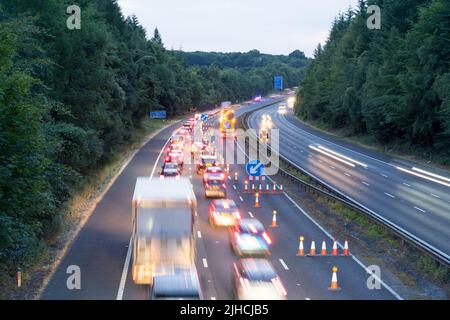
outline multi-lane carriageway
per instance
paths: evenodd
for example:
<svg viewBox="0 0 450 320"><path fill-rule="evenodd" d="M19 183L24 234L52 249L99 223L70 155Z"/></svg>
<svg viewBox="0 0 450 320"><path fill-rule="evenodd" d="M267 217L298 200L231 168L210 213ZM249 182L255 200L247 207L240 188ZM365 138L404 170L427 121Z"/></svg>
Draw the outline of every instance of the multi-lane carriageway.
<svg viewBox="0 0 450 320"><path fill-rule="evenodd" d="M406 161L393 158L375 153L335 138L306 126L298 121L291 111L286 114L279 114L277 105L255 111L248 119L248 125L252 128L258 129L263 124L261 120L264 115L271 117L271 127L280 130L280 154L291 162L327 184L339 192L385 219L395 226L404 230L447 260L450 260L450 191L450 179L445 177L448 173L423 173L426 168L420 168L412 169L415 165ZM325 148L341 155L359 163L353 166L336 159L325 149L326 153L318 151L317 146Z"/></svg>
<svg viewBox="0 0 450 320"><path fill-rule="evenodd" d="M122 172L101 200L57 267L41 296L42 299L148 299L148 287L133 284L130 272L130 204L136 176L157 175L163 160L161 155L170 136L180 124L174 124L161 131L140 150ZM254 194L243 192L244 167L240 165L230 165L230 175L234 178L234 172L238 173L238 183L233 178L227 180L228 197L234 200L239 207L242 216L254 217L262 221L269 231L273 241L270 258L286 288L289 299L397 299L402 298L384 282L380 289L370 290L367 286L368 274L363 264L355 257L297 257L299 235L305 237L305 250L309 249L310 240L315 240L318 251L323 240L326 239L328 251L331 249L333 235L329 233L308 216L300 204L295 202L286 194L264 195L260 197L260 208L254 208ZM229 245L227 230L211 227L208 220L208 210L209 200L205 199L201 177L196 174L194 165L185 165L183 175L191 178L198 200L198 208L195 226L196 248L196 263L205 298L210 299L233 299L231 271L232 265L236 258ZM78 265L81 270L81 290L69 290L65 284L69 275L65 272L70 265ZM332 266L338 266L339 291L329 291ZM274 208L277 212L278 228L270 228ZM226 140L226 154L232 154L234 140ZM269 104L274 101L267 100L259 104L251 105L248 109L257 108L264 104ZM216 125L216 119L210 119L210 125ZM338 239L342 245L343 239Z"/></svg>

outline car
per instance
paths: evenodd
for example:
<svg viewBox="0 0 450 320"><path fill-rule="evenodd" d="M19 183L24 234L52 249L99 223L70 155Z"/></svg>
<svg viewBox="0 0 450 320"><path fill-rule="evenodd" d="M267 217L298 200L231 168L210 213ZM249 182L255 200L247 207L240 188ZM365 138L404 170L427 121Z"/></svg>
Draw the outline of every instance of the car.
<svg viewBox="0 0 450 320"><path fill-rule="evenodd" d="M211 167L206 167L205 172L203 178L204 183L209 177L216 177L221 180L224 181L226 177L224 172L222 168L221 167L213 166L209 166Z"/></svg>
<svg viewBox="0 0 450 320"><path fill-rule="evenodd" d="M227 194L226 190L226 186L225 182L221 179L217 177L210 177L205 181L204 185L205 191L205 197L208 198L212 197L221 198L226 198Z"/></svg>
<svg viewBox="0 0 450 320"><path fill-rule="evenodd" d="M191 152L194 153L202 153L206 151L207 149L207 145L202 142L198 141L196 142L194 142L191 147Z"/></svg>
<svg viewBox="0 0 450 320"><path fill-rule="evenodd" d="M186 139L184 135L176 134L177 135L173 135L170 140L170 145L174 145L179 144L183 145L186 141Z"/></svg>
<svg viewBox="0 0 450 320"><path fill-rule="evenodd" d="M179 166L183 167L184 162L184 158L183 154L184 153L171 151L166 157L165 160L165 162L174 162L178 164Z"/></svg>
<svg viewBox="0 0 450 320"><path fill-rule="evenodd" d="M211 201L209 208L209 221L212 226L234 226L241 218L238 208L236 204L233 200L229 199L222 199L216 200Z"/></svg>
<svg viewBox="0 0 450 320"><path fill-rule="evenodd" d="M183 151L183 145L181 144L170 144L167 149L166 152L167 150L167 155L172 152L177 152L182 153Z"/></svg>
<svg viewBox="0 0 450 320"><path fill-rule="evenodd" d="M240 300L285 300L287 295L286 289L285 288L273 265L267 259L255 258L245 258L233 264L233 271L232 269L235 297Z"/></svg>
<svg viewBox="0 0 450 320"><path fill-rule="evenodd" d="M165 162L162 168L160 175L160 177L179 177L181 173L181 171L180 167L177 163L171 162Z"/></svg>
<svg viewBox="0 0 450 320"><path fill-rule="evenodd" d="M234 227L230 228L230 243L233 250L237 256L266 256L270 255L270 246L272 243L270 236L260 221L252 218L253 219L241 219Z"/></svg>
<svg viewBox="0 0 450 320"><path fill-rule="evenodd" d="M281 114L286 114L287 112L287 105L285 104L281 104L278 108L278 113Z"/></svg>
<svg viewBox="0 0 450 320"><path fill-rule="evenodd" d="M207 167L216 166L217 166L217 157L212 155L202 155L197 163L197 172L200 173L201 173L206 170Z"/></svg>
<svg viewBox="0 0 450 320"><path fill-rule="evenodd" d="M263 142L268 142L269 140L269 130L267 128L263 128L259 130L259 140Z"/></svg>
<svg viewBox="0 0 450 320"><path fill-rule="evenodd" d="M175 269L174 273L159 275L154 277L150 292L150 300L203 300L203 295L198 275L194 266L189 268Z"/></svg>

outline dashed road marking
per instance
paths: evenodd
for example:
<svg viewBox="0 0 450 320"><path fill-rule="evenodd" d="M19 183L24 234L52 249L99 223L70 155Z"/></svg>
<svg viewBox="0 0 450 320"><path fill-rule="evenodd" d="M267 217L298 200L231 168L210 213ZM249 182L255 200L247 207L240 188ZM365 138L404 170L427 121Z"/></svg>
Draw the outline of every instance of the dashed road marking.
<svg viewBox="0 0 450 320"><path fill-rule="evenodd" d="M254 218L254 214L253 216L252 212L249 211L248 213L251 218Z"/></svg>
<svg viewBox="0 0 450 320"><path fill-rule="evenodd" d="M370 184L364 181L361 182L361 183L367 186L370 186Z"/></svg>
<svg viewBox="0 0 450 320"><path fill-rule="evenodd" d="M236 190L237 189L235 185L233 185L233 188Z"/></svg>
<svg viewBox="0 0 450 320"><path fill-rule="evenodd" d="M416 206L414 206L415 209L422 212L422 213L426 213L426 211Z"/></svg>
<svg viewBox="0 0 450 320"><path fill-rule="evenodd" d="M312 300L308 297L305 297L305 300Z"/></svg>
<svg viewBox="0 0 450 320"><path fill-rule="evenodd" d="M440 199L440 197L439 196L432 193L431 192L431 196L436 197L434 198Z"/></svg>
<svg viewBox="0 0 450 320"><path fill-rule="evenodd" d="M408 187L410 187L412 186L407 183L404 183L402 184Z"/></svg>
<svg viewBox="0 0 450 320"><path fill-rule="evenodd" d="M239 198L242 202L244 201L242 197L240 195Z"/></svg>
<svg viewBox="0 0 450 320"><path fill-rule="evenodd" d="M203 260L203 264L204 268L208 268L208 266L207 259L205 258L201 259Z"/></svg>
<svg viewBox="0 0 450 320"><path fill-rule="evenodd" d="M351 175L345 172L344 175L348 176L346 177L351 177Z"/></svg>
<svg viewBox="0 0 450 320"><path fill-rule="evenodd" d="M337 168L333 166L328 166L332 169L335 170Z"/></svg>
<svg viewBox="0 0 450 320"><path fill-rule="evenodd" d="M394 198L396 197L388 193L384 192L384 194L388 196L389 197Z"/></svg>
<svg viewBox="0 0 450 320"><path fill-rule="evenodd" d="M382 173L383 174L379 174L382 176L386 178L388 178L388 176Z"/></svg>
<svg viewBox="0 0 450 320"><path fill-rule="evenodd" d="M202 235L200 231L197 231L197 234L198 238L202 238Z"/></svg>
<svg viewBox="0 0 450 320"><path fill-rule="evenodd" d="M283 259L279 259L279 261L285 270L289 270L288 266L286 264Z"/></svg>

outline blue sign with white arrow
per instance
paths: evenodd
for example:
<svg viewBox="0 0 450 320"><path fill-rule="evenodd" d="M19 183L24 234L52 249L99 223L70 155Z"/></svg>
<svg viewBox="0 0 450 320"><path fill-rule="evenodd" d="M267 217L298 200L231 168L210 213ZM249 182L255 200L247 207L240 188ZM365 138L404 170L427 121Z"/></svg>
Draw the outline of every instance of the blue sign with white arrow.
<svg viewBox="0 0 450 320"><path fill-rule="evenodd" d="M200 118L202 122L203 121L204 122L205 121L209 118L208 117L205 113L202 113Z"/></svg>
<svg viewBox="0 0 450 320"><path fill-rule="evenodd" d="M246 170L248 175L254 177L258 177L264 174L264 164L259 160L250 160L246 165Z"/></svg>

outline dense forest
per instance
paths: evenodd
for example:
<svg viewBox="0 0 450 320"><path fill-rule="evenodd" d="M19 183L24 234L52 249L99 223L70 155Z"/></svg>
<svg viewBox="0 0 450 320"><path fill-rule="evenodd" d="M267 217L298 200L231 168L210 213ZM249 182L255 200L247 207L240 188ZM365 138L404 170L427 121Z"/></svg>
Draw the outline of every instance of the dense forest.
<svg viewBox="0 0 450 320"><path fill-rule="evenodd" d="M188 65L199 73L204 77L211 78L211 83L215 83L215 79L222 79L227 85L230 95L238 93L241 95L255 94L267 92L273 88L273 76L278 75L283 76L284 87L290 87L297 86L299 82L303 79L305 71L305 67L309 65L311 59L306 58L303 52L296 50L287 56L277 55L270 55L261 53L257 50L252 50L246 53L189 52L175 51L176 55L186 61ZM219 75L212 78L218 71Z"/></svg>
<svg viewBox="0 0 450 320"><path fill-rule="evenodd" d="M315 58L304 78L298 93L296 112L301 119L325 125L332 128L347 128L350 134L368 135L385 145L401 145L410 147L427 155L450 164L450 0L387 0L365 1L360 0L359 7L338 16L334 21L329 38L323 47L319 45L315 52ZM377 4L381 9L381 29L368 29L366 22L369 16L366 9L370 4Z"/></svg>
<svg viewBox="0 0 450 320"><path fill-rule="evenodd" d="M163 105L171 116L180 114L191 106L214 105L223 100L247 99L257 92L263 93L271 88L273 76L279 73L276 62L267 71L263 66L254 73L248 71L244 73L231 67L221 65L189 67L179 55L164 48L163 39L157 30L149 37L135 16L125 18L115 0L80 0L76 3L82 8L81 29L69 30L65 22L69 17L65 10L73 2L64 0L0 0L0 274L0 287L5 288L7 276L14 275L17 267L27 270L46 249L49 243L61 229L67 202L87 181L86 177L92 176L119 150L135 139L135 133L150 110Z"/></svg>

